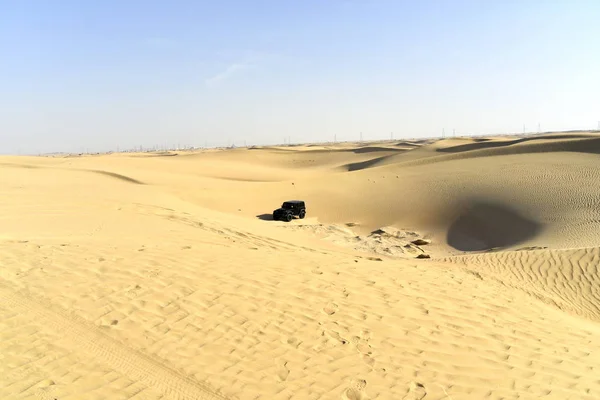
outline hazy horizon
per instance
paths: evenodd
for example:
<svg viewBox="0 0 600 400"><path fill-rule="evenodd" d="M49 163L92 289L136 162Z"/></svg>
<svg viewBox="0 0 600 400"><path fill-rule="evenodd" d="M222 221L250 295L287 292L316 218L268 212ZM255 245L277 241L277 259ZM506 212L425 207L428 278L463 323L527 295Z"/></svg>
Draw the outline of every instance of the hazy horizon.
<svg viewBox="0 0 600 400"><path fill-rule="evenodd" d="M54 151L46 152L24 153L20 149L17 153L1 154L2 155L37 156L93 154L152 152L173 151L190 151L206 149L223 149L246 148L268 146L284 146L323 145L331 145L347 143L351 144L388 143L394 143L406 140L428 141L426 140L477 138L491 138L490 140L502 137L532 137L540 135L572 134L583 133L600 133L600 125L598 129L566 129L568 130L506 132L475 134L464 133L459 135L454 132L448 132L444 130L438 135L414 137L405 135L397 138L392 132L388 138L363 139L359 138L339 139L335 136L330 140L326 139L314 141L292 141L289 137L279 141L275 140L268 143L256 143L245 140L236 143L231 141L225 144L217 144L209 145L208 142L203 144L190 145L183 143L174 143L168 142L151 145L135 145L128 147L117 146L104 150L96 150L81 146L79 150L69 151Z"/></svg>
<svg viewBox="0 0 600 400"><path fill-rule="evenodd" d="M0 153L104 152L143 146L201 146L256 145L281 143L359 140L379 140L409 137L414 138L447 135L472 135L513 133L542 131L597 130L600 119L600 58L596 44L600 34L600 3L589 1L486 3L459 1L451 3L341 0L324 3L311 1L296 5L272 1L176 2L168 3L135 1L86 4L73 1L27 1L6 3L0 18L1 83L0 98Z"/></svg>

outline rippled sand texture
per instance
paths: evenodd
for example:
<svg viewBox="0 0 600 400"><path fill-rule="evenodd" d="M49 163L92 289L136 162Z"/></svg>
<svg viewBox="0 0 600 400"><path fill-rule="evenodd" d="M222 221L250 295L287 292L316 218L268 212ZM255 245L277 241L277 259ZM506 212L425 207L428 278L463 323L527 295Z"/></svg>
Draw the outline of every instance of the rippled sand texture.
<svg viewBox="0 0 600 400"><path fill-rule="evenodd" d="M272 147L210 151L59 157L0 157L0 399L463 399L600 399L600 135L579 132L521 137L460 138L443 140ZM307 201L308 218L288 223L270 220L271 211L284 201L297 198Z"/></svg>

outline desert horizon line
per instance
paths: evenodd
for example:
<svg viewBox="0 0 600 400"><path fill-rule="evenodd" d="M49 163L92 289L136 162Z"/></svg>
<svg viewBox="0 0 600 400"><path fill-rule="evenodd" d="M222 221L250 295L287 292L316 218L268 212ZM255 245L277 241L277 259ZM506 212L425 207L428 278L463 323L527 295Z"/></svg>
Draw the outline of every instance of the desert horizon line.
<svg viewBox="0 0 600 400"><path fill-rule="evenodd" d="M540 131L542 130L516 132L477 134L462 133L458 134L454 130L448 135L443 128L441 135L414 137L403 136L397 137L391 132L391 138L369 139L364 139L361 131L358 140L346 139L337 140L337 135L334 135L334 140L312 141L291 141L291 136L285 136L283 142L268 144L253 143L245 140L240 143L240 141L229 140L227 145L209 145L206 139L204 146L192 145L179 142L170 145L166 144L144 145L123 147L116 145L113 150L97 151L91 150L87 147L82 148L80 152L72 151L64 151L29 153L4 153L0 155L7 156L42 156L65 155L93 155L131 153L144 153L172 151L190 151L206 149L212 149L217 150L239 148L284 147L308 145L328 145L346 143L385 143L398 140L413 141L435 140L459 138L472 138L492 136L527 136L540 134L577 133L581 132L600 133L600 122L597 129L573 129Z"/></svg>

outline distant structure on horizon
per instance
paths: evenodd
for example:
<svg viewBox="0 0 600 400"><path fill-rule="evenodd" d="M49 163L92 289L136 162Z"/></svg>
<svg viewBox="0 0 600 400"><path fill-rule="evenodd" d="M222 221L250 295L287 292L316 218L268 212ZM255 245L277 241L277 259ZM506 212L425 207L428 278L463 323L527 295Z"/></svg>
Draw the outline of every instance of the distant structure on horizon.
<svg viewBox="0 0 600 400"><path fill-rule="evenodd" d="M32 155L52 157L92 155L96 155L118 153L142 153L163 152L186 151L193 151L207 149L231 149L238 148L233 141L229 141L226 145L209 147L206 139L203 146L198 146L175 144L171 146L165 144L146 147L142 145L124 149L119 146L115 146L116 150L100 151L95 152L88 149L83 149L79 152L64 152L34 153L23 153L19 150L18 155ZM548 131L542 132L541 127L541 123L538 123L537 132L527 132L525 123L523 129L522 133L513 132L490 134L482 134L478 135L466 133L458 135L460 137L483 137L492 135L495 136L517 136L543 134L560 133L593 132L600 133L600 120L596 129L582 129L555 131ZM271 144L274 146L295 146L303 144L307 145L322 144L336 144L356 142L355 140L338 140L338 134L333 134L333 141L298 142L292 145L291 136L284 136L283 140L283 144ZM365 140L362 131L359 131L359 143L378 143L396 140L394 132L390 132L390 136L386 139L382 138L381 139ZM424 140L447 139L444 127L440 136L412 137L403 137L402 140ZM266 146L270 144L260 145L253 143L248 144L248 140L243 140L243 148L254 148ZM452 128L452 137L456 138L456 129Z"/></svg>

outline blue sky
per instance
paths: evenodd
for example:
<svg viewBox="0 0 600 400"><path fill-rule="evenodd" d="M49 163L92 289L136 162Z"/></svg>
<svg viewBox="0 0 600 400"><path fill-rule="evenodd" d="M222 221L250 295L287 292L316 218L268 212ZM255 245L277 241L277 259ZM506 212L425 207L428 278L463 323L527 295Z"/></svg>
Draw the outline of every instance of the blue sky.
<svg viewBox="0 0 600 400"><path fill-rule="evenodd" d="M595 129L600 119L600 1L550 1L404 1L350 0L158 1L148 0L64 1L0 0L0 153L103 151L139 146L258 144L281 143L288 137L295 142L341 140L376 139L431 136L456 129L457 134L488 134L537 129L538 122L544 130Z"/></svg>

